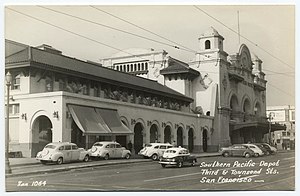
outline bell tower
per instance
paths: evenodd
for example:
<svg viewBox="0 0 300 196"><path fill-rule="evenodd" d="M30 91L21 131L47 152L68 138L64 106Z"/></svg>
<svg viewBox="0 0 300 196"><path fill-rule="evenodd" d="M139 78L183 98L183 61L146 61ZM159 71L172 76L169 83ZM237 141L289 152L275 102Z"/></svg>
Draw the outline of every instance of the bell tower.
<svg viewBox="0 0 300 196"><path fill-rule="evenodd" d="M201 34L198 40L199 40L199 50L198 57L197 59L201 61L207 60L218 59L220 58L224 60L227 60L227 56L228 56L226 52L224 52L223 47L223 40L224 40L223 36L220 35L217 30L212 27L210 27L205 33Z"/></svg>

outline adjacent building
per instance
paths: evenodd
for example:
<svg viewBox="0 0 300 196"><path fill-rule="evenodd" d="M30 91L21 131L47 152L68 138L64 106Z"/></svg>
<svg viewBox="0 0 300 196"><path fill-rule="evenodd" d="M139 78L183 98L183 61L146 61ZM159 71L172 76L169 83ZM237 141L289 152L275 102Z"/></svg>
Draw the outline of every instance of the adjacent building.
<svg viewBox="0 0 300 196"><path fill-rule="evenodd" d="M270 120L270 123L284 125L285 129L274 131L271 135L271 140L273 144L277 146L278 149L286 149L284 150L291 149L295 149L295 107L293 106L288 105L284 106L268 106L267 109L267 115Z"/></svg>
<svg viewBox="0 0 300 196"><path fill-rule="evenodd" d="M264 136L269 130L269 123L266 116L266 84L265 75L262 71L262 61L256 56L251 54L247 46L242 44L235 54L229 55L223 50L223 43L224 39L215 29L211 28L199 37L199 49L192 62L183 62L168 55L166 51L156 51L152 49L129 49L118 53L97 63L66 56L60 51L48 45L34 47L15 42L10 40L6 40L5 53L5 73L10 72L13 77L10 94L10 152L21 151L24 157L35 156L38 151L42 149L45 144L51 142L68 141L77 143L80 147L89 148L95 141L106 140L115 140L125 146L129 141L133 143L135 154L139 151L145 143L156 142L170 142L188 148L191 152L216 151L222 146L238 143L262 141Z"/></svg>

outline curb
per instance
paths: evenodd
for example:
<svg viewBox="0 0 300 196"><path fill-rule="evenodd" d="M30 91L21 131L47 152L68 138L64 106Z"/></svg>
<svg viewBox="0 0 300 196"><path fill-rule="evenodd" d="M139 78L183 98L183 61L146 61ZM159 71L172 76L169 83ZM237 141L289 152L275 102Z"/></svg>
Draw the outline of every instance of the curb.
<svg viewBox="0 0 300 196"><path fill-rule="evenodd" d="M21 173L9 174L4 175L7 177L24 176L33 174L48 173L54 173L58 172L67 171L75 169L79 169L93 167L106 166L110 165L127 164L136 163L149 162L152 160L150 159L145 159L145 160L120 162L110 162L100 163L85 165L66 166L66 167L52 169L48 169L37 171L25 172Z"/></svg>
<svg viewBox="0 0 300 196"><path fill-rule="evenodd" d="M79 169L93 167L106 166L111 165L126 164L137 163L150 162L153 160L149 159L138 159L136 160L132 159L132 161L128 161L118 162L120 161L112 162L103 162L99 163L95 162L95 164L81 165L75 165L63 167L62 168L48 169L36 171L27 172L11 174L7 174L4 176L8 177L23 176L35 174L46 173L53 173L58 172L67 171L75 169ZM221 154L207 154L203 155L193 155L196 156L197 158L206 157L212 157L221 156ZM10 166L13 167L29 165L34 165L41 164L38 162L36 163L31 163L17 164Z"/></svg>

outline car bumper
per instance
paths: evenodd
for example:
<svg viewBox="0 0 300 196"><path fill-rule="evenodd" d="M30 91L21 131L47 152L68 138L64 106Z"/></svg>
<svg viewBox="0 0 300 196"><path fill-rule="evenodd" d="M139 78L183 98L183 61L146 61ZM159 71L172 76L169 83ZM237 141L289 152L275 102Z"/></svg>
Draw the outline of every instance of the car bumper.
<svg viewBox="0 0 300 196"><path fill-rule="evenodd" d="M177 162L169 161L160 161L159 164L172 165L177 165Z"/></svg>

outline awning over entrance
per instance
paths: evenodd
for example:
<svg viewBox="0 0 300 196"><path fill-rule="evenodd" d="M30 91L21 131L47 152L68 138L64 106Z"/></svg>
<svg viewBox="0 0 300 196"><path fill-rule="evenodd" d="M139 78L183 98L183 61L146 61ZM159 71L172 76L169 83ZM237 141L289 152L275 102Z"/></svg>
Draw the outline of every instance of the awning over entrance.
<svg viewBox="0 0 300 196"><path fill-rule="evenodd" d="M270 127L270 126L269 122L240 122L238 123L230 123L230 125L232 128L232 130L237 130L245 128L261 128L267 132L269 131ZM277 130L285 130L286 128L286 126L278 124L271 124L271 132L273 132Z"/></svg>
<svg viewBox="0 0 300 196"><path fill-rule="evenodd" d="M96 111L102 118L108 126L114 135L115 134L121 135L128 134L133 134L133 132L131 132L129 128L128 128L121 122L120 117L117 111L118 110L100 108L95 108Z"/></svg>
<svg viewBox="0 0 300 196"><path fill-rule="evenodd" d="M90 135L117 135L132 134L132 133L120 120L119 114L118 114L117 110L107 109L103 109L91 107L75 105L68 105L69 110L71 114L71 115L79 129L85 134Z"/></svg>

